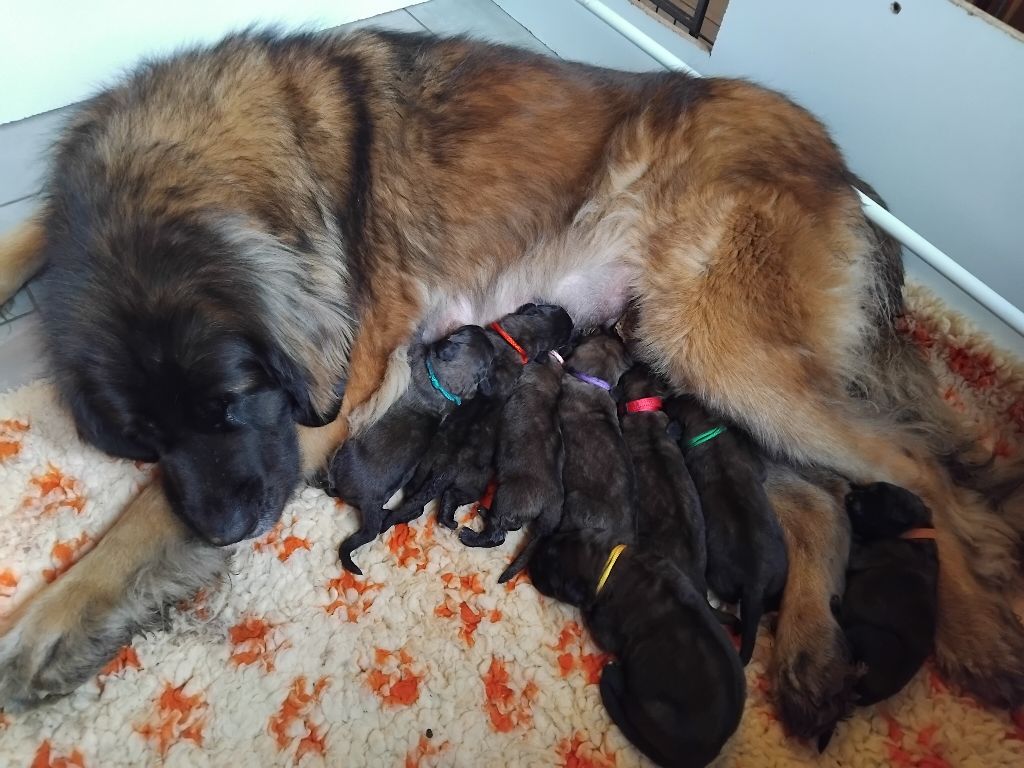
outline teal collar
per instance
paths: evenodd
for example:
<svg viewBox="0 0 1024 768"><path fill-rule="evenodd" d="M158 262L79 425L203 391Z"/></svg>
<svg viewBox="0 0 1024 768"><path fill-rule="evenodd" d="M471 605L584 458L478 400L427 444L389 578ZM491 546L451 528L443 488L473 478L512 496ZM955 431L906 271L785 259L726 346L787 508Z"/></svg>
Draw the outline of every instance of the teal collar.
<svg viewBox="0 0 1024 768"><path fill-rule="evenodd" d="M436 374L429 356L425 357L426 370L432 387L438 392L447 400L459 407L462 403L462 398L446 389L440 382Z"/></svg>

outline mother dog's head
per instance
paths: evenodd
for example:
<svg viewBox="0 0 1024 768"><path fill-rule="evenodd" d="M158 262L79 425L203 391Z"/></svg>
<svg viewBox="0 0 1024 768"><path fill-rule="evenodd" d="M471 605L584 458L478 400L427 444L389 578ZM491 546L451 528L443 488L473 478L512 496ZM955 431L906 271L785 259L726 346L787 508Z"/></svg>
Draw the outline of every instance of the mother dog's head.
<svg viewBox="0 0 1024 768"><path fill-rule="evenodd" d="M237 219L151 219L117 216L118 225L95 226L104 217L95 208L51 205L47 222L47 270L42 278L49 295L43 313L53 366L82 438L108 453L123 458L160 462L165 489L174 509L205 539L220 546L259 534L274 524L299 479L300 461L295 424L320 425L335 415L344 376L350 329L342 267L309 263L315 255L289 246ZM322 285L310 286L310 273L320 277Z"/></svg>

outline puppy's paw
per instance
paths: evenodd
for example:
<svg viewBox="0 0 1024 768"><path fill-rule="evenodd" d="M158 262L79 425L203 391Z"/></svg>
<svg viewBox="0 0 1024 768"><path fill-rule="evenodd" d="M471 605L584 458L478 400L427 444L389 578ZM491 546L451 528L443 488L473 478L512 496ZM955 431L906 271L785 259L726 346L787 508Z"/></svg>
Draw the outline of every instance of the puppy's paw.
<svg viewBox="0 0 1024 768"><path fill-rule="evenodd" d="M782 721L789 733L802 739L820 739L831 732L834 727L851 709L857 674L851 662L848 648L840 627L829 617L829 621L820 621L814 630L806 626L777 648L774 671L776 704Z"/></svg>
<svg viewBox="0 0 1024 768"><path fill-rule="evenodd" d="M87 596L81 590L64 588L59 581L9 619L0 640L0 708L15 711L33 707L49 699L68 694L100 669L130 638L135 624L119 613L113 603L99 595Z"/></svg>

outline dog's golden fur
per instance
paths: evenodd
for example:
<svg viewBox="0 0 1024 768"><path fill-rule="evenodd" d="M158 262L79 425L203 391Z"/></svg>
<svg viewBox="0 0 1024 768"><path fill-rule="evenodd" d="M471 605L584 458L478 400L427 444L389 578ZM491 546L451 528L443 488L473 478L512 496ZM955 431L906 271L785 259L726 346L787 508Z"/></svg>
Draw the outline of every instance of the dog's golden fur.
<svg viewBox="0 0 1024 768"><path fill-rule="evenodd" d="M640 358L749 430L768 452L791 463L819 465L859 482L886 480L914 490L934 508L945 579L938 654L944 667L988 700L1009 705L1024 702L1024 631L1001 608L1001 593L1017 575L1019 536L980 491L954 485L940 458L959 441L928 377L891 328L901 307L899 249L866 222L850 183L856 181L820 122L782 96L746 82L671 74L632 75L600 70L464 40L361 32L351 37L244 35L149 66L82 107L58 147L43 209L17 239L0 248L0 287L10 289L87 225L91 250L118 267L117 278L153 302L171 300L180 283L153 285L133 228L190 225L206 228L251 267L267 332L306 375L309 404L320 415L331 412L337 381L348 379L340 416L325 428L298 430L304 466L319 466L348 433L386 409L406 382L400 350L414 334L434 337L462 322L486 322L533 298L563 304L580 324L613 321L630 302ZM787 595L780 629L783 669L822 639L785 624L803 599L822 623L835 567L800 575L822 550L815 538L793 558L793 576L802 586ZM0 701L29 703L75 682L66 679L46 688L26 649L52 600L26 610L39 621L15 623L0 643L0 658L17 671L0 678ZM96 607L83 591L112 562L93 553L71 572L78 583L57 621L79 626ZM170 515L169 506L146 498L155 531L133 522L138 537L180 541L184 530L154 522ZM73 182L100 191L104 205L76 210L65 193ZM814 711L817 679L786 688L797 709ZM155 551L120 536L123 555L142 570ZM809 505L829 542L845 540L822 503ZM789 494L784 516L799 519L799 494ZM965 616L987 631L966 631ZM789 526L792 546L803 539Z"/></svg>

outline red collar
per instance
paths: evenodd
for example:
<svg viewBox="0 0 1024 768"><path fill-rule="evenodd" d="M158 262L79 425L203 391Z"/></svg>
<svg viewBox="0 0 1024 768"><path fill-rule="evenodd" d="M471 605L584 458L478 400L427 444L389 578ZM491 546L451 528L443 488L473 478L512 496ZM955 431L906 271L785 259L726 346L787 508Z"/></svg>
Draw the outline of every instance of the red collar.
<svg viewBox="0 0 1024 768"><path fill-rule="evenodd" d="M662 397L652 396L629 401L625 405L625 411L628 413L633 413L659 411L662 409L663 402Z"/></svg>
<svg viewBox="0 0 1024 768"><path fill-rule="evenodd" d="M522 364L525 365L529 362L529 356L519 343L501 326L499 322L496 321L491 323L489 327L493 330L518 353Z"/></svg>

